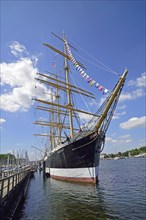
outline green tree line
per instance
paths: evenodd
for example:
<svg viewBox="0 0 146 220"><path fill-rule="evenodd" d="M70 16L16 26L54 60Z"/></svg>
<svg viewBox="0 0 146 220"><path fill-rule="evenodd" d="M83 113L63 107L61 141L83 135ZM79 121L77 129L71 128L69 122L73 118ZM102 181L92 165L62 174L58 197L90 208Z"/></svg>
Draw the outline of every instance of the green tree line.
<svg viewBox="0 0 146 220"><path fill-rule="evenodd" d="M141 154L146 153L146 146L142 146L144 147L137 148L123 152L124 153L119 152L116 154L111 154L105 155L105 158L111 158L118 157L122 157L135 156Z"/></svg>
<svg viewBox="0 0 146 220"><path fill-rule="evenodd" d="M11 159L15 159L15 156L11 154L0 154L0 160L3 159L8 159L8 157Z"/></svg>
<svg viewBox="0 0 146 220"><path fill-rule="evenodd" d="M9 154L0 154L0 165L6 165L8 161L9 164L15 164L16 160L15 156L13 154L7 153Z"/></svg>

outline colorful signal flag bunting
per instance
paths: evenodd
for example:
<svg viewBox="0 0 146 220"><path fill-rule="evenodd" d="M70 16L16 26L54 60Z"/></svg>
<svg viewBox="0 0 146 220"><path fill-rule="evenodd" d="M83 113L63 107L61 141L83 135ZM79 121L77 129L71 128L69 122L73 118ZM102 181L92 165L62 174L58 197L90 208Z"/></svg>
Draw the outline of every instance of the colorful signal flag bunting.
<svg viewBox="0 0 146 220"><path fill-rule="evenodd" d="M103 91L102 95L103 94L107 94L109 91L109 90L105 88L93 79L88 75L86 74L84 70L83 71L80 65L79 67L79 65L73 56L66 40L67 51L70 58L70 59L75 67L76 69L80 74L90 85L91 86L93 86L95 83L95 87L98 88L99 91Z"/></svg>

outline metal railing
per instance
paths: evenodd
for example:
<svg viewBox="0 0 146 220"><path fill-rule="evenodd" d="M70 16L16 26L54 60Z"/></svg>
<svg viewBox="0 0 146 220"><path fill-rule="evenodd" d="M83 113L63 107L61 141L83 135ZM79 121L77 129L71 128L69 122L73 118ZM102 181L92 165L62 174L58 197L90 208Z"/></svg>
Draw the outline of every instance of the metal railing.
<svg viewBox="0 0 146 220"><path fill-rule="evenodd" d="M21 181L31 172L31 168L26 168L28 169L24 169L18 170L20 171L16 173L16 171L12 174L13 173L10 174L6 177L1 178L0 181L0 204L1 204L3 200L7 199L7 198L12 190L14 190Z"/></svg>

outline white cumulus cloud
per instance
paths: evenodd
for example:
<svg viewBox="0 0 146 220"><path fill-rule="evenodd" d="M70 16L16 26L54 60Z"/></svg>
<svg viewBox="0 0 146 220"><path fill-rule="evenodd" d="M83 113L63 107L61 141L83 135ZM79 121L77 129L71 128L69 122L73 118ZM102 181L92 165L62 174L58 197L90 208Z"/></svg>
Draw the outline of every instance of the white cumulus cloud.
<svg viewBox="0 0 146 220"><path fill-rule="evenodd" d="M131 80L126 84L129 86L143 87L146 87L146 72L145 72L143 73L142 73L140 77L139 77L135 80Z"/></svg>
<svg viewBox="0 0 146 220"><path fill-rule="evenodd" d="M139 117L135 117L131 118L127 121L120 124L120 127L123 129L130 129L138 127L146 127L146 116L145 116L138 118Z"/></svg>
<svg viewBox="0 0 146 220"><path fill-rule="evenodd" d="M126 105L120 105L122 106L117 106L118 111L119 110L123 110L126 109Z"/></svg>
<svg viewBox="0 0 146 220"><path fill-rule="evenodd" d="M12 54L17 57L20 57L24 54L28 54L28 53L25 46L16 41L15 41L11 42L11 44L9 46Z"/></svg>
<svg viewBox="0 0 146 220"><path fill-rule="evenodd" d="M32 79L36 76L37 68L34 67L33 64L32 60L29 58L21 58L21 59L15 62L11 63L6 63L4 62L0 64L1 74L1 81L2 85L7 84L11 86L12 87L19 86L23 86L29 83L31 83Z"/></svg>
<svg viewBox="0 0 146 220"><path fill-rule="evenodd" d="M128 143L132 142L132 140L129 134L121 136L120 136L116 138L113 139L112 137L106 137L106 142L110 142L114 144L117 143L115 144L121 143L119 144L124 143Z"/></svg>
<svg viewBox="0 0 146 220"><path fill-rule="evenodd" d="M6 111L14 112L19 111L27 111L30 107L32 103L32 97L42 98L45 100L49 100L50 98L50 92L45 85L41 84L34 79L37 77L38 68L35 65L37 61L38 60L30 57L22 57L17 60L17 61L9 63L3 62L0 64L1 84L4 88L9 86L8 90L4 89L5 93L1 94L0 98L1 100L1 104L0 108ZM17 42L17 43L13 44L10 48L15 50L16 51L22 52L27 49L24 46Z"/></svg>
<svg viewBox="0 0 146 220"><path fill-rule="evenodd" d="M130 138L130 134L125 134L127 135L123 135L118 138L122 139L125 139Z"/></svg>
<svg viewBox="0 0 146 220"><path fill-rule="evenodd" d="M113 119L119 119L120 117L121 116L126 114L126 111L120 112L118 114L117 110L113 116Z"/></svg>
<svg viewBox="0 0 146 220"><path fill-rule="evenodd" d="M0 125L1 125L6 122L6 120L2 118L0 118Z"/></svg>
<svg viewBox="0 0 146 220"><path fill-rule="evenodd" d="M134 100L145 95L145 91L143 89L139 88L136 89L136 90L126 93L122 93L120 96L119 101Z"/></svg>
<svg viewBox="0 0 146 220"><path fill-rule="evenodd" d="M146 95L144 88L145 86L146 88L146 72L145 72L143 73L142 73L140 77L139 77L135 80L131 80L127 83L128 87L130 86L134 86L135 88L135 89L131 91L126 93L122 93L120 96L120 97L119 101L134 100L138 98Z"/></svg>

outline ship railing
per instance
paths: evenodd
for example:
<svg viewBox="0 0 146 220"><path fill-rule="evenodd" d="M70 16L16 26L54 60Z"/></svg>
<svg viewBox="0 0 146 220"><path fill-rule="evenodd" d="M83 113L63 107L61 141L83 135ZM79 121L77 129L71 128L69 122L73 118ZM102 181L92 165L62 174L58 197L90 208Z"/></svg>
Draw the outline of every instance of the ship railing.
<svg viewBox="0 0 146 220"><path fill-rule="evenodd" d="M2 203L2 202L9 197L9 194L13 191L11 190L15 190L15 186L16 188L18 184L31 172L31 168L24 169L24 168L20 170L18 171L20 172L15 173L10 175L10 172L9 175L9 176L1 178L0 181L0 207Z"/></svg>

